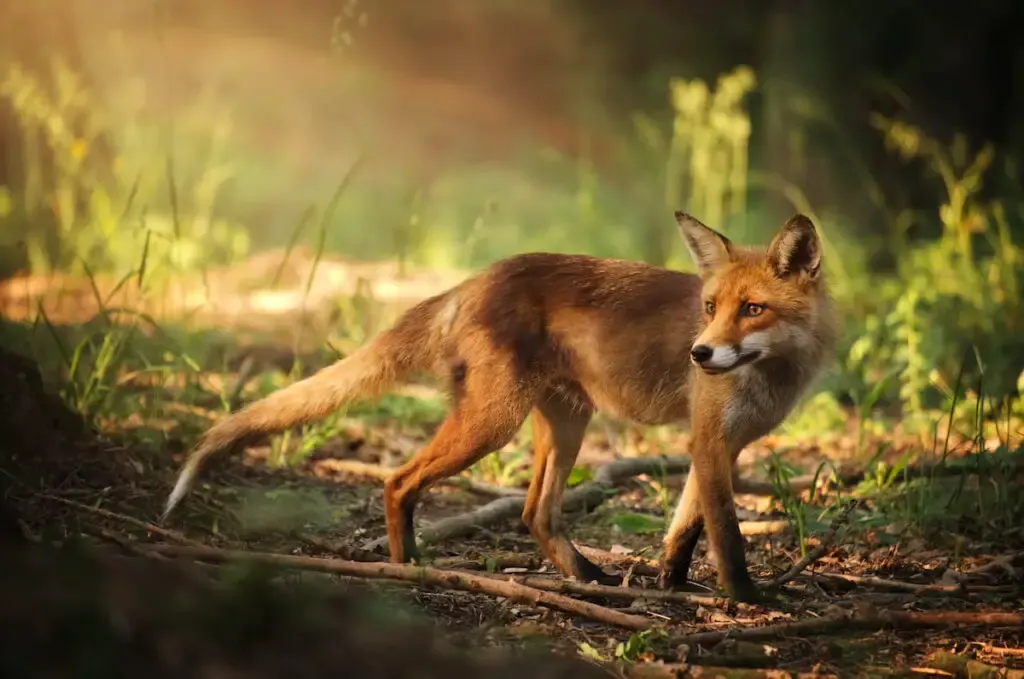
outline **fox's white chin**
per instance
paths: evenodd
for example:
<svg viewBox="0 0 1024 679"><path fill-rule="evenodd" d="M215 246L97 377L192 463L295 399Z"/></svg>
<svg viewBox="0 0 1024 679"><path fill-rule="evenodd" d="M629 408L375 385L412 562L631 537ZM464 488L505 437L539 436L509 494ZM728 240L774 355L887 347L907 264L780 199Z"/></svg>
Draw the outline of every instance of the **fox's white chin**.
<svg viewBox="0 0 1024 679"><path fill-rule="evenodd" d="M761 357L762 352L758 350L752 351L742 354L736 354L733 350L728 350L732 355L731 360L727 361L718 361L718 356L713 355L711 359L702 363L691 361L707 375L717 375L727 373L738 368L756 361ZM714 354L718 354L720 350L716 349Z"/></svg>

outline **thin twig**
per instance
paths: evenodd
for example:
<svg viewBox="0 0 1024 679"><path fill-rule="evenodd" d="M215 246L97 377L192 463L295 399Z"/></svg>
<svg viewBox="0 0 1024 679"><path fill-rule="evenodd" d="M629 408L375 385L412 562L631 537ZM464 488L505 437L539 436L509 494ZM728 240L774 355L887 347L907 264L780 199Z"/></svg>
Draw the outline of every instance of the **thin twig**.
<svg viewBox="0 0 1024 679"><path fill-rule="evenodd" d="M753 610L754 606L732 601L727 598L701 594L666 590L611 586L538 576L523 575L513 577L514 581L529 587L549 592L634 601L640 599L685 603L722 608L734 607Z"/></svg>
<svg viewBox="0 0 1024 679"><path fill-rule="evenodd" d="M47 494L39 494L35 497L60 503L100 516L132 525L147 531L176 541L182 544L197 547L203 547L203 544L193 540L174 530L163 528L154 524L120 513L105 509L91 506L61 497Z"/></svg>
<svg viewBox="0 0 1024 679"><path fill-rule="evenodd" d="M833 520L825 534L821 537L819 545L805 554L805 556L796 563L788 570L770 581L769 587L778 588L795 578L809 566L825 556L831 550L833 541L839 529L847 520L854 503L847 504Z"/></svg>
<svg viewBox="0 0 1024 679"><path fill-rule="evenodd" d="M236 550L226 550L209 547L183 547L168 545L150 545L143 549L166 555L220 562L255 562L289 568L353 576L365 578L401 580L477 593L485 593L506 598L530 605L541 605L606 624L633 630L645 630L655 626L649 619L528 587L512 581L500 580L466 572L448 571L415 565L386 563L366 563L336 559L328 559Z"/></svg>

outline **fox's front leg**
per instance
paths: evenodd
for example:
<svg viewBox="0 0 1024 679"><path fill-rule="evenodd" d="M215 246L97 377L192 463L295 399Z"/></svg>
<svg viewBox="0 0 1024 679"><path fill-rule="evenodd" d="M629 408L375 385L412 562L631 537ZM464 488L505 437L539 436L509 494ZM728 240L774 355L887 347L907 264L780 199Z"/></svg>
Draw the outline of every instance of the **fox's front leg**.
<svg viewBox="0 0 1024 679"><path fill-rule="evenodd" d="M665 535L661 570L660 583L663 588L680 589L687 585L694 551L704 527L704 518L696 478L692 471L687 477L671 523Z"/></svg>
<svg viewBox="0 0 1024 679"><path fill-rule="evenodd" d="M663 586L678 587L685 584L695 547L702 531L706 526L711 549L717 561L719 583L733 600L751 602L759 599L760 595L747 570L742 537L733 502L732 469L736 455L730 454L722 437L712 430L708 432L708 422L695 422L693 436L692 465L672 523L666 536L662 573Z"/></svg>

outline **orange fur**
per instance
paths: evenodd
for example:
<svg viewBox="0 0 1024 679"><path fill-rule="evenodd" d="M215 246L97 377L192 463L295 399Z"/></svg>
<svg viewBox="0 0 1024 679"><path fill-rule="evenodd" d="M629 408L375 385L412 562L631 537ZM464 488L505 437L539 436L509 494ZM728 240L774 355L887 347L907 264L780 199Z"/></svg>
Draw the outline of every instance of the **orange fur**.
<svg viewBox="0 0 1024 679"><path fill-rule="evenodd" d="M742 448L780 423L827 358L835 335L826 287L819 273L820 249L813 225L799 214L786 223L767 250L738 246L686 214L676 212L677 224L698 266L699 276L623 260L541 253L525 254L502 260L446 292L421 303L354 354L217 422L204 436L186 462L168 502L165 517L187 493L205 461L265 435L316 420L349 401L372 397L418 370L431 372L449 384L453 407L429 444L387 479L384 502L391 560L401 562L416 556L412 514L418 498L431 484L460 472L510 440L528 416L534 423L534 469L522 517L547 557L566 575L606 581L612 579L580 554L566 535L560 512L563 490L593 412L600 410L644 425L691 420L693 468L665 541L663 584L684 585L696 543L705 526L719 567L719 581L731 597L750 601L758 595L748 574L732 497L732 467Z"/></svg>

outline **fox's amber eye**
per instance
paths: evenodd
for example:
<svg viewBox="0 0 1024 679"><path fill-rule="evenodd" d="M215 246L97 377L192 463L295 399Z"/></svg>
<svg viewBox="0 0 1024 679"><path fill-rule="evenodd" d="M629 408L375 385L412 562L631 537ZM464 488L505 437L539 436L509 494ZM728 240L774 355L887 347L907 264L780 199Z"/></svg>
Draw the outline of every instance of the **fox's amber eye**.
<svg viewBox="0 0 1024 679"><path fill-rule="evenodd" d="M755 303L747 303L743 309L743 315L750 317L754 317L758 316L762 314L764 310L764 305L759 304Z"/></svg>
<svg viewBox="0 0 1024 679"><path fill-rule="evenodd" d="M714 315L716 309L714 301L706 301L704 308L706 314L710 316Z"/></svg>

